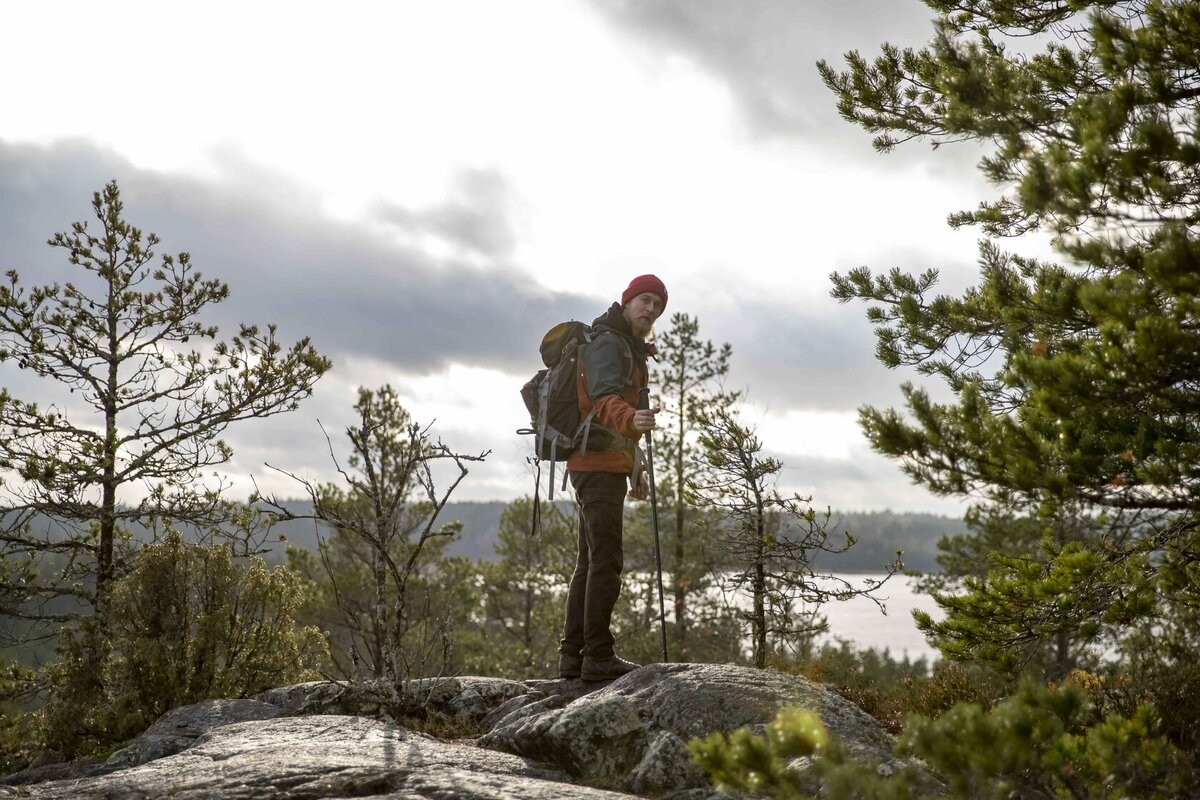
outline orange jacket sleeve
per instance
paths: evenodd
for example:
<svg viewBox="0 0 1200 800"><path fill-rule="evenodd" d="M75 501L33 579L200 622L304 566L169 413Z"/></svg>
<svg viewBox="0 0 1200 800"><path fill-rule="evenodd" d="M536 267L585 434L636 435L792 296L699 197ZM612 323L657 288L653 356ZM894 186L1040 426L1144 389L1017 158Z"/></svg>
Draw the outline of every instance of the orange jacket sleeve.
<svg viewBox="0 0 1200 800"><path fill-rule="evenodd" d="M595 419L602 425L630 439L636 440L642 435L633 425L635 408L620 396L611 394L601 397L595 404Z"/></svg>

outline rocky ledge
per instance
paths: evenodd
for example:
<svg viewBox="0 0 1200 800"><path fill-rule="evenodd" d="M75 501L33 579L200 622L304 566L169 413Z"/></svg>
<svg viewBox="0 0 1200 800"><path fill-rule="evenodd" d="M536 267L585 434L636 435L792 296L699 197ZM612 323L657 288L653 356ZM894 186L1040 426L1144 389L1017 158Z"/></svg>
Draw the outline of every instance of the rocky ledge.
<svg viewBox="0 0 1200 800"><path fill-rule="evenodd" d="M664 664L646 666L606 685L585 684L578 680L518 681L476 677L416 680L404 687L445 720L484 733L477 739L444 740L408 730L389 719L382 686L305 683L272 690L250 699L208 701L170 711L125 748L107 759L41 767L0 780L0 797L59 798L326 798L371 797L402 799L617 798L648 795L693 800L718 797L687 755L687 739L746 726L764 726L785 705L800 705L817 711L830 730L857 754L900 766L891 754L892 739L876 721L829 688L798 677L730 665Z"/></svg>

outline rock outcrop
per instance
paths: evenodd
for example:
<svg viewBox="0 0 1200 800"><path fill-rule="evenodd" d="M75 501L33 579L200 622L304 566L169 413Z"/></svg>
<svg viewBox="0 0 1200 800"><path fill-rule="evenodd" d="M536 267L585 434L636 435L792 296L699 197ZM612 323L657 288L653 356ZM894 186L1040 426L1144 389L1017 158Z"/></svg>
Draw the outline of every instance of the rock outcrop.
<svg viewBox="0 0 1200 800"><path fill-rule="evenodd" d="M268 720L288 715L287 711L275 705L254 700L227 699L223 700L211 700L171 710L161 717L129 745L110 756L104 765L106 772L142 764L183 751L195 743L197 739L210 730L239 722Z"/></svg>
<svg viewBox="0 0 1200 800"><path fill-rule="evenodd" d="M395 713L414 713L428 708L466 724L475 724L507 700L527 694L529 689L527 684L502 678L480 677L448 677L419 679L405 682L403 693L398 695L382 682L372 681L354 684L337 684L323 681L303 683L269 690L258 695L253 699L279 707L294 715L323 714L346 714L385 718Z"/></svg>
<svg viewBox="0 0 1200 800"><path fill-rule="evenodd" d="M580 787L564 787L562 774L536 766L525 759L464 744L442 742L391 724L363 717L320 715L230 723L199 736L185 751L105 775L20 787L25 793L19 796L56 800L171 797L180 800L211 798L256 800L260 798L326 798L384 796L400 798L456 797L501 800L512 798L562 798L565 792L581 798L619 798L623 795Z"/></svg>
<svg viewBox="0 0 1200 800"><path fill-rule="evenodd" d="M617 798L644 795L694 799L718 797L689 757L686 743L691 738L746 725L765 726L784 705L799 704L817 711L830 729L857 754L892 763L891 739L870 716L827 688L793 676L729 665L668 664L643 667L607 685L595 686L572 680L522 682L469 677L406 683L406 698L418 697L441 717L484 732L478 740L441 740L405 729L393 719L395 696L376 683L352 687L313 682L272 690L247 700L215 700L171 711L104 763L10 776L0 795L42 798L342 798L346 797L429 798Z"/></svg>
<svg viewBox="0 0 1200 800"><path fill-rule="evenodd" d="M891 762L892 739L870 715L827 687L777 672L729 665L694 664L648 665L571 702L561 703L535 688L524 707L515 705L478 743L550 764L583 781L619 786L642 794L703 786L704 778L686 756L685 741L717 731L731 731L745 725L765 727L785 705L799 705L816 711L832 733L844 741L854 755Z"/></svg>

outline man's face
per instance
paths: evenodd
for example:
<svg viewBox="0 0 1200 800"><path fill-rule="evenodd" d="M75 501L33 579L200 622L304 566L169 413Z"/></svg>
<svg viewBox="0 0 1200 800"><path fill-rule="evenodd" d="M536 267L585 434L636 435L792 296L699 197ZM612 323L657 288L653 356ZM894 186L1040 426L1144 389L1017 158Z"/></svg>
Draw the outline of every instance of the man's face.
<svg viewBox="0 0 1200 800"><path fill-rule="evenodd" d="M664 304L662 299L656 294L649 292L644 292L631 299L623 309L623 315L630 325L635 336L640 339L645 339L651 330L654 323L663 312Z"/></svg>

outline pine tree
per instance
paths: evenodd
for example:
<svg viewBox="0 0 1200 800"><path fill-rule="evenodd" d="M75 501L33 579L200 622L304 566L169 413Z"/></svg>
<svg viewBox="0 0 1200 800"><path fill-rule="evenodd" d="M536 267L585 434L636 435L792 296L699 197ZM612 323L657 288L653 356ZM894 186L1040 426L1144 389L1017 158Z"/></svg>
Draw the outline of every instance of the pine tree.
<svg viewBox="0 0 1200 800"><path fill-rule="evenodd" d="M925 614L918 617L918 623L946 654L980 658L1011 668L1038 671L1058 680L1080 666L1093 666L1089 648L1094 636L1093 625L1028 600L1029 587L1020 582L1010 584L997 576L1010 571L1039 570L1045 553L1061 553L1067 544L1091 543L1101 525L1063 509L1045 519L1034 513L1019 514L1006 505L976 505L966 515L968 533L940 539L937 562L942 571L925 575L919 583L920 590L933 594L950 613L941 627Z"/></svg>
<svg viewBox="0 0 1200 800"><path fill-rule="evenodd" d="M336 529L326 535L319 534L315 550L288 546L286 565L305 581L307 592L300 618L305 624L314 625L327 633L329 640L330 674L347 680L382 675L388 640L391 607L385 604L380 614L377 568L380 562L372 543L348 529ZM418 598L427 593L430 581L436 581L443 565L442 549L446 538L435 538L426 543L422 555L421 569L412 576L405 588L408 597ZM404 558L403 543L419 532L428 509L427 504L415 503L403 510L397 528L403 532L392 545L391 559ZM326 493L323 502L343 508L351 502L337 486L323 488ZM410 610L400 630L401 640L406 640L417 615Z"/></svg>
<svg viewBox="0 0 1200 800"><path fill-rule="evenodd" d="M818 64L845 118L877 134L875 146L883 152L914 138L937 145L966 140L990 147L979 168L1000 191L975 209L950 214L950 225L981 228L979 284L959 296L933 295L937 272L874 274L864 267L833 278L835 298L869 302L868 319L877 326L879 360L891 367L906 365L946 381L955 401L935 404L924 390L905 385L908 416L892 409L862 408L859 420L874 448L899 460L908 474L937 494L974 496L991 508L1036 515L1044 531L1034 551L995 559L987 578L968 583L968 597L949 603L946 623L922 622L956 657L981 657L1019 665L1022 647L1072 631L1097 640L1155 612L1160 603L1195 603L1196 585L1166 587L1155 579L1164 570L1194 570L1200 500L1199 359L1200 224L1200 75L1196 70L1200 25L1200 3L1155 0L1055 3L1027 0L925 0L938 15L934 41L918 51L886 46L873 62L850 52L846 72ZM1004 251L998 241L1035 231L1049 233L1061 263L1051 263ZM1087 535L1060 538L1052 521L1075 519Z"/></svg>
<svg viewBox="0 0 1200 800"><path fill-rule="evenodd" d="M660 509L668 514L671 522L663 528L670 531L665 568L669 574L674 616L673 645L673 660L686 661L695 656L689 634L698 615L711 616L702 609L689 609L694 597L702 603L715 566L703 535L708 526L698 523L694 499L687 490L700 476L704 465L697 442L697 416L706 409L735 402L739 393L725 391L721 384L728 373L732 347L727 343L717 348L710 340L700 340L698 320L686 314L677 313L672 316L669 329L655 339L661 354L653 371L651 382L660 397L662 420L654 435L654 453L660 463L656 464Z"/></svg>
<svg viewBox="0 0 1200 800"><path fill-rule="evenodd" d="M817 574L811 563L817 553L842 554L855 544L851 534L838 539L827 531L832 512L819 513L811 507L811 498L781 494L775 484L783 462L763 455L762 441L738 417L736 409L723 406L708 409L698 417L701 433L699 441L708 469L704 482L692 488L702 506L715 512L717 528L713 539L729 569L728 589L748 595L750 606L740 614L750 626L751 658L754 667L764 668L771 653L807 650L816 634L824 632L828 626L819 606L831 600L846 600L860 596L872 597L872 592L901 568L898 561L888 566L883 580L868 579L863 588L854 588L848 581L830 574Z"/></svg>
<svg viewBox="0 0 1200 800"><path fill-rule="evenodd" d="M396 687L398 681L442 669L449 662L451 645L447 609L437 607L428 591L419 590L428 583L444 542L461 529L461 522L443 522L440 516L451 495L468 473L467 463L485 459L487 452L473 456L456 453L440 441L431 441L429 428L413 422L389 384L374 390L360 387L355 408L358 423L345 429L352 448L346 468L337 465L345 486L315 483L295 477L312 501L311 515L297 514L275 498L257 497L280 519L316 518L338 532L318 549L329 583L327 590L342 618L340 641L346 645L340 668L355 675L362 669ZM437 488L431 467L438 462L452 464L456 471L446 489ZM315 581L313 560L295 554L291 560ZM347 578L350 592L343 595L337 580ZM444 645L441 655L434 655L439 643Z"/></svg>
<svg viewBox="0 0 1200 800"><path fill-rule="evenodd" d="M62 405L22 401L0 389L0 468L6 471L0 580L0 614L65 621L94 608L103 613L107 588L123 567L117 545L125 525L166 519L210 525L225 513L219 483L204 487L203 470L226 462L233 452L220 436L233 423L293 410L331 364L304 339L287 348L276 339L275 328L244 325L229 342L217 341L217 328L200 321L205 311L229 297L226 284L202 278L186 252L155 260L156 235L145 235L126 220L115 181L92 197L98 232L81 221L49 240L80 273L74 282L26 288L12 269L0 289L0 360L68 389L70 400ZM71 611L42 613L41 607L53 598L73 598L79 602ZM61 554L62 567L48 576L37 568L41 558ZM39 515L54 522L50 532L30 528ZM128 494L130 486L150 490L140 502Z"/></svg>

